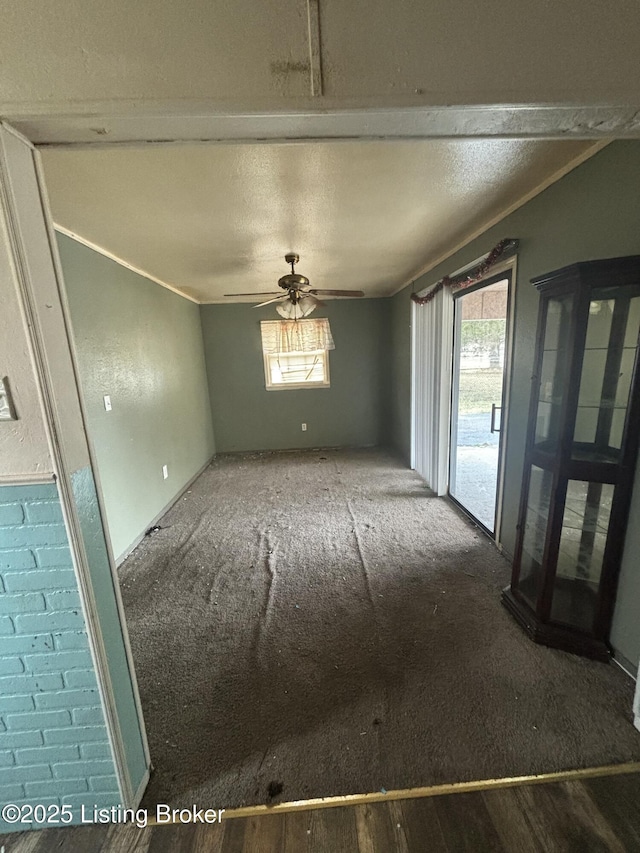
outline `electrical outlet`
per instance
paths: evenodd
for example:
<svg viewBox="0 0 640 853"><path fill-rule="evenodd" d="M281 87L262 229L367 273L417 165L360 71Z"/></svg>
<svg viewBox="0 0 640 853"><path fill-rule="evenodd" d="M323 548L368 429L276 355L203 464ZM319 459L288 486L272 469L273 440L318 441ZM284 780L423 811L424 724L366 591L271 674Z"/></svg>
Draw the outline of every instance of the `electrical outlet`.
<svg viewBox="0 0 640 853"><path fill-rule="evenodd" d="M163 478L166 479L168 478L168 467L165 463L162 468Z"/></svg>
<svg viewBox="0 0 640 853"><path fill-rule="evenodd" d="M108 412L112 410L112 405L111 400L109 395L105 395L104 398L104 406L106 411Z"/></svg>
<svg viewBox="0 0 640 853"><path fill-rule="evenodd" d="M307 425L306 423L302 423L301 426L302 431L307 431Z"/></svg>

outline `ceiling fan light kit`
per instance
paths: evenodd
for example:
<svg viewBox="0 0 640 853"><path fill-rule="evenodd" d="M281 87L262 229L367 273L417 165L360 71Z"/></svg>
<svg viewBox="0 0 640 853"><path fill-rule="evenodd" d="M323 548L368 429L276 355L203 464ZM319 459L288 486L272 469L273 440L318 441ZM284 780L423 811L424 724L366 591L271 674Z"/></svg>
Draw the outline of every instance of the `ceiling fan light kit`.
<svg viewBox="0 0 640 853"><path fill-rule="evenodd" d="M275 306L276 310L279 315L285 319L294 320L305 318L315 310L318 306L323 304L313 296L309 295L303 296L296 302L286 300Z"/></svg>
<svg viewBox="0 0 640 853"><path fill-rule="evenodd" d="M235 294L224 294L228 297L241 296L270 296L271 298L254 306L258 308L279 301L276 310L283 318L290 320L297 320L306 317L318 307L324 304L316 298L317 294L339 297L364 297L363 291L353 290L336 290L311 288L309 279L305 276L295 272L295 264L299 262L299 255L295 253L289 253L285 255L285 262L291 265L291 272L284 275L278 280L278 285L285 293Z"/></svg>

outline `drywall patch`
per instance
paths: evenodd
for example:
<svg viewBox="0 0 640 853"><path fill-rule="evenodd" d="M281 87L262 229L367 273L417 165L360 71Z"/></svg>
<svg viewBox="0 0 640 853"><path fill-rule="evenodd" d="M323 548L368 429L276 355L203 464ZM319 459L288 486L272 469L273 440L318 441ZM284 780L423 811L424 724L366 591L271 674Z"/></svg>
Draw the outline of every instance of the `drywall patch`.
<svg viewBox="0 0 640 853"><path fill-rule="evenodd" d="M309 61L279 60L271 63L270 66L272 74L286 76L297 73L309 73L310 67Z"/></svg>

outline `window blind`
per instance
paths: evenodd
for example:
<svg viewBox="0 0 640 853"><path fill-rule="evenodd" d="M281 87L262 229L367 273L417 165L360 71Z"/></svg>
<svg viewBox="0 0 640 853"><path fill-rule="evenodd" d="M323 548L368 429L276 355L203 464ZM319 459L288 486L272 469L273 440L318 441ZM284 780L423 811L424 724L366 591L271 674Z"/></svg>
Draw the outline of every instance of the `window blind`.
<svg viewBox="0 0 640 853"><path fill-rule="evenodd" d="M275 384L286 384L319 383L325 381L324 359L322 353L268 354L271 380Z"/></svg>

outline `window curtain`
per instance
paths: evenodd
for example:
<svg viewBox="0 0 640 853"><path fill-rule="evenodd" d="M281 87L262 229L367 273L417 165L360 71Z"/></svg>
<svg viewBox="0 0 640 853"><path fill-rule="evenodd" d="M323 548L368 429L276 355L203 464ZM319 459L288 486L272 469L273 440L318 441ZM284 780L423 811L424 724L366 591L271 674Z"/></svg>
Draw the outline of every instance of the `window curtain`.
<svg viewBox="0 0 640 853"><path fill-rule="evenodd" d="M310 319L272 321L261 321L261 331L263 352L269 354L276 354L294 352L312 352L320 350L330 350L335 348L329 324L329 320L324 318Z"/></svg>

